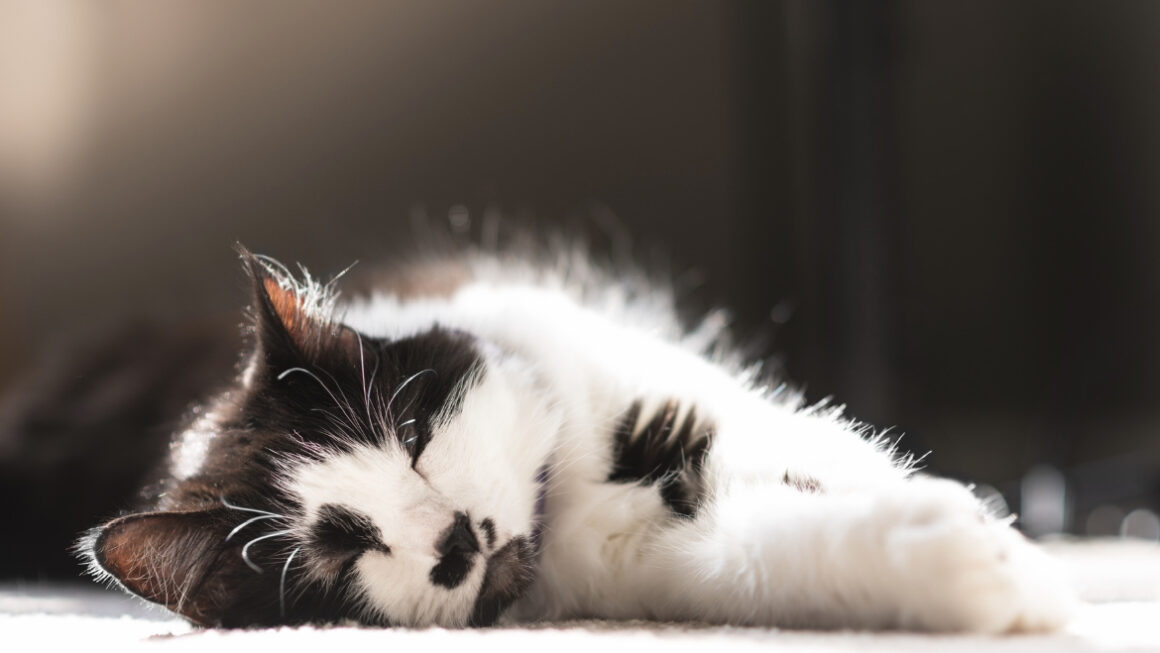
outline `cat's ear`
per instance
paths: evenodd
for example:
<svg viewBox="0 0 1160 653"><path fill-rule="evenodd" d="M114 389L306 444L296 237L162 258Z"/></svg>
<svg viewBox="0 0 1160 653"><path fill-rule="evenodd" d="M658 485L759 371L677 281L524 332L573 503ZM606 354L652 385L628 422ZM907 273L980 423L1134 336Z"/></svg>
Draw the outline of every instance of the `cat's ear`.
<svg viewBox="0 0 1160 653"><path fill-rule="evenodd" d="M302 282L297 281L284 267L272 260L254 254L239 245L238 250L252 283L252 323L256 336L256 345L259 355L275 366L289 367L303 363L314 363L334 353L352 358L358 354L360 343L355 332L332 319L333 295L331 289L316 282L308 277Z"/></svg>
<svg viewBox="0 0 1160 653"><path fill-rule="evenodd" d="M106 574L131 593L167 608L202 626L239 626L276 623L279 611L275 572L258 573L246 565L241 549L247 539L226 540L234 526L224 508L198 511L141 513L118 518L92 531L83 546L98 575ZM251 556L259 555L254 546L249 552Z"/></svg>

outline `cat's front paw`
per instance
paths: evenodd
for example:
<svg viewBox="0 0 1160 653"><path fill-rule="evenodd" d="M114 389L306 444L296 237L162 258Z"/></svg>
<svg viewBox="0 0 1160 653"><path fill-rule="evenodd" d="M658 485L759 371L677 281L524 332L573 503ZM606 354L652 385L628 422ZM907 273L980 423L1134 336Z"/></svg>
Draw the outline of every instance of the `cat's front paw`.
<svg viewBox="0 0 1160 653"><path fill-rule="evenodd" d="M968 490L955 482L915 478L905 495L891 498L897 502L886 510L894 521L882 532L887 573L896 578L899 627L944 631L967 631L993 633L1052 630L1061 627L1071 615L1075 601L1073 591L1050 557L1010 527L985 515Z"/></svg>

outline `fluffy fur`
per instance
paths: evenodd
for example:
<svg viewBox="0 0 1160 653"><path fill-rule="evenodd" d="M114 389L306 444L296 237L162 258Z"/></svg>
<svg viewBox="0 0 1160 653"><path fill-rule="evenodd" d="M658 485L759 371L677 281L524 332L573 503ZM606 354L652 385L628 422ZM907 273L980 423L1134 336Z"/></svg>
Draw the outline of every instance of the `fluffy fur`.
<svg viewBox="0 0 1160 653"><path fill-rule="evenodd" d="M250 346L236 384L210 402L172 444L167 475L144 510L94 528L83 545L95 573L206 626L246 626L353 620L374 625L457 626L578 617L639 618L798 627L901 628L998 632L1056 628L1069 614L1070 594L1043 554L1002 521L990 516L965 486L920 475L871 429L843 417L841 408L808 404L784 386L769 385L728 351L719 315L682 330L668 293L637 276L613 277L574 255L548 265L478 253L465 255L377 285L365 296L343 301L334 289L243 251L242 257L254 284Z"/></svg>

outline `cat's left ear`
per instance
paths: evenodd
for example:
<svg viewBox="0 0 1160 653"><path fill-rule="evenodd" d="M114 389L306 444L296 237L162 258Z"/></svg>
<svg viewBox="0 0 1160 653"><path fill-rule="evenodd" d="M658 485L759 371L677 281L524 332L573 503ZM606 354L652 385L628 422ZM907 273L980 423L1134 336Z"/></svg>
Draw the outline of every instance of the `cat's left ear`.
<svg viewBox="0 0 1160 653"><path fill-rule="evenodd" d="M163 606L202 626L242 626L278 623L281 618L278 602L276 573L257 573L247 565L242 555L245 538L229 539L237 518L221 507L197 511L143 513L124 516L95 529L81 546L97 573L113 578L126 590L140 597ZM268 549L262 556L275 555Z"/></svg>
<svg viewBox="0 0 1160 653"><path fill-rule="evenodd" d="M332 319L333 296L330 289L308 278L302 282L296 281L290 273L277 263L254 254L239 245L238 250L252 282L252 316L258 354L272 365L286 367L307 363L314 364L324 359L331 360L336 356L358 361L360 345L358 334Z"/></svg>

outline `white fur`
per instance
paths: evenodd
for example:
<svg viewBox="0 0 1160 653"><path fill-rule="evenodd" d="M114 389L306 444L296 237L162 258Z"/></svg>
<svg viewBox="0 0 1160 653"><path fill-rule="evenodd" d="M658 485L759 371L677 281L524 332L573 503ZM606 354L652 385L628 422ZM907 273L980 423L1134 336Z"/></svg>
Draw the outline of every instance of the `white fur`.
<svg viewBox="0 0 1160 653"><path fill-rule="evenodd" d="M369 607L398 623L462 625L482 581L483 565L477 563L464 585L448 591L425 580L436 559L433 543L458 510L497 522L497 547L534 529L537 472L546 463L551 469L536 581L531 591L508 614L513 619L592 617L679 619L754 625L894 628L996 632L1057 627L1067 616L1071 595L1042 553L1008 526L989 517L966 487L917 475L883 441L827 406L806 407L793 393L753 384L754 373L733 363L717 348L721 319L715 315L689 334L680 329L667 295L568 269L558 275L482 259L475 264L477 278L448 297L401 300L387 293L338 308L345 323L369 336L400 338L440 325L469 331L484 342L485 374L466 394L459 413L440 424L415 473L400 449L364 449L296 470L291 486L303 500L307 516L325 502L342 502L372 517L394 554L369 553L357 564ZM637 398L651 406L672 398L717 426L706 466L707 494L694 519L674 515L650 485L608 483L612 428ZM783 482L787 475L816 479L821 491L811 493Z"/></svg>

